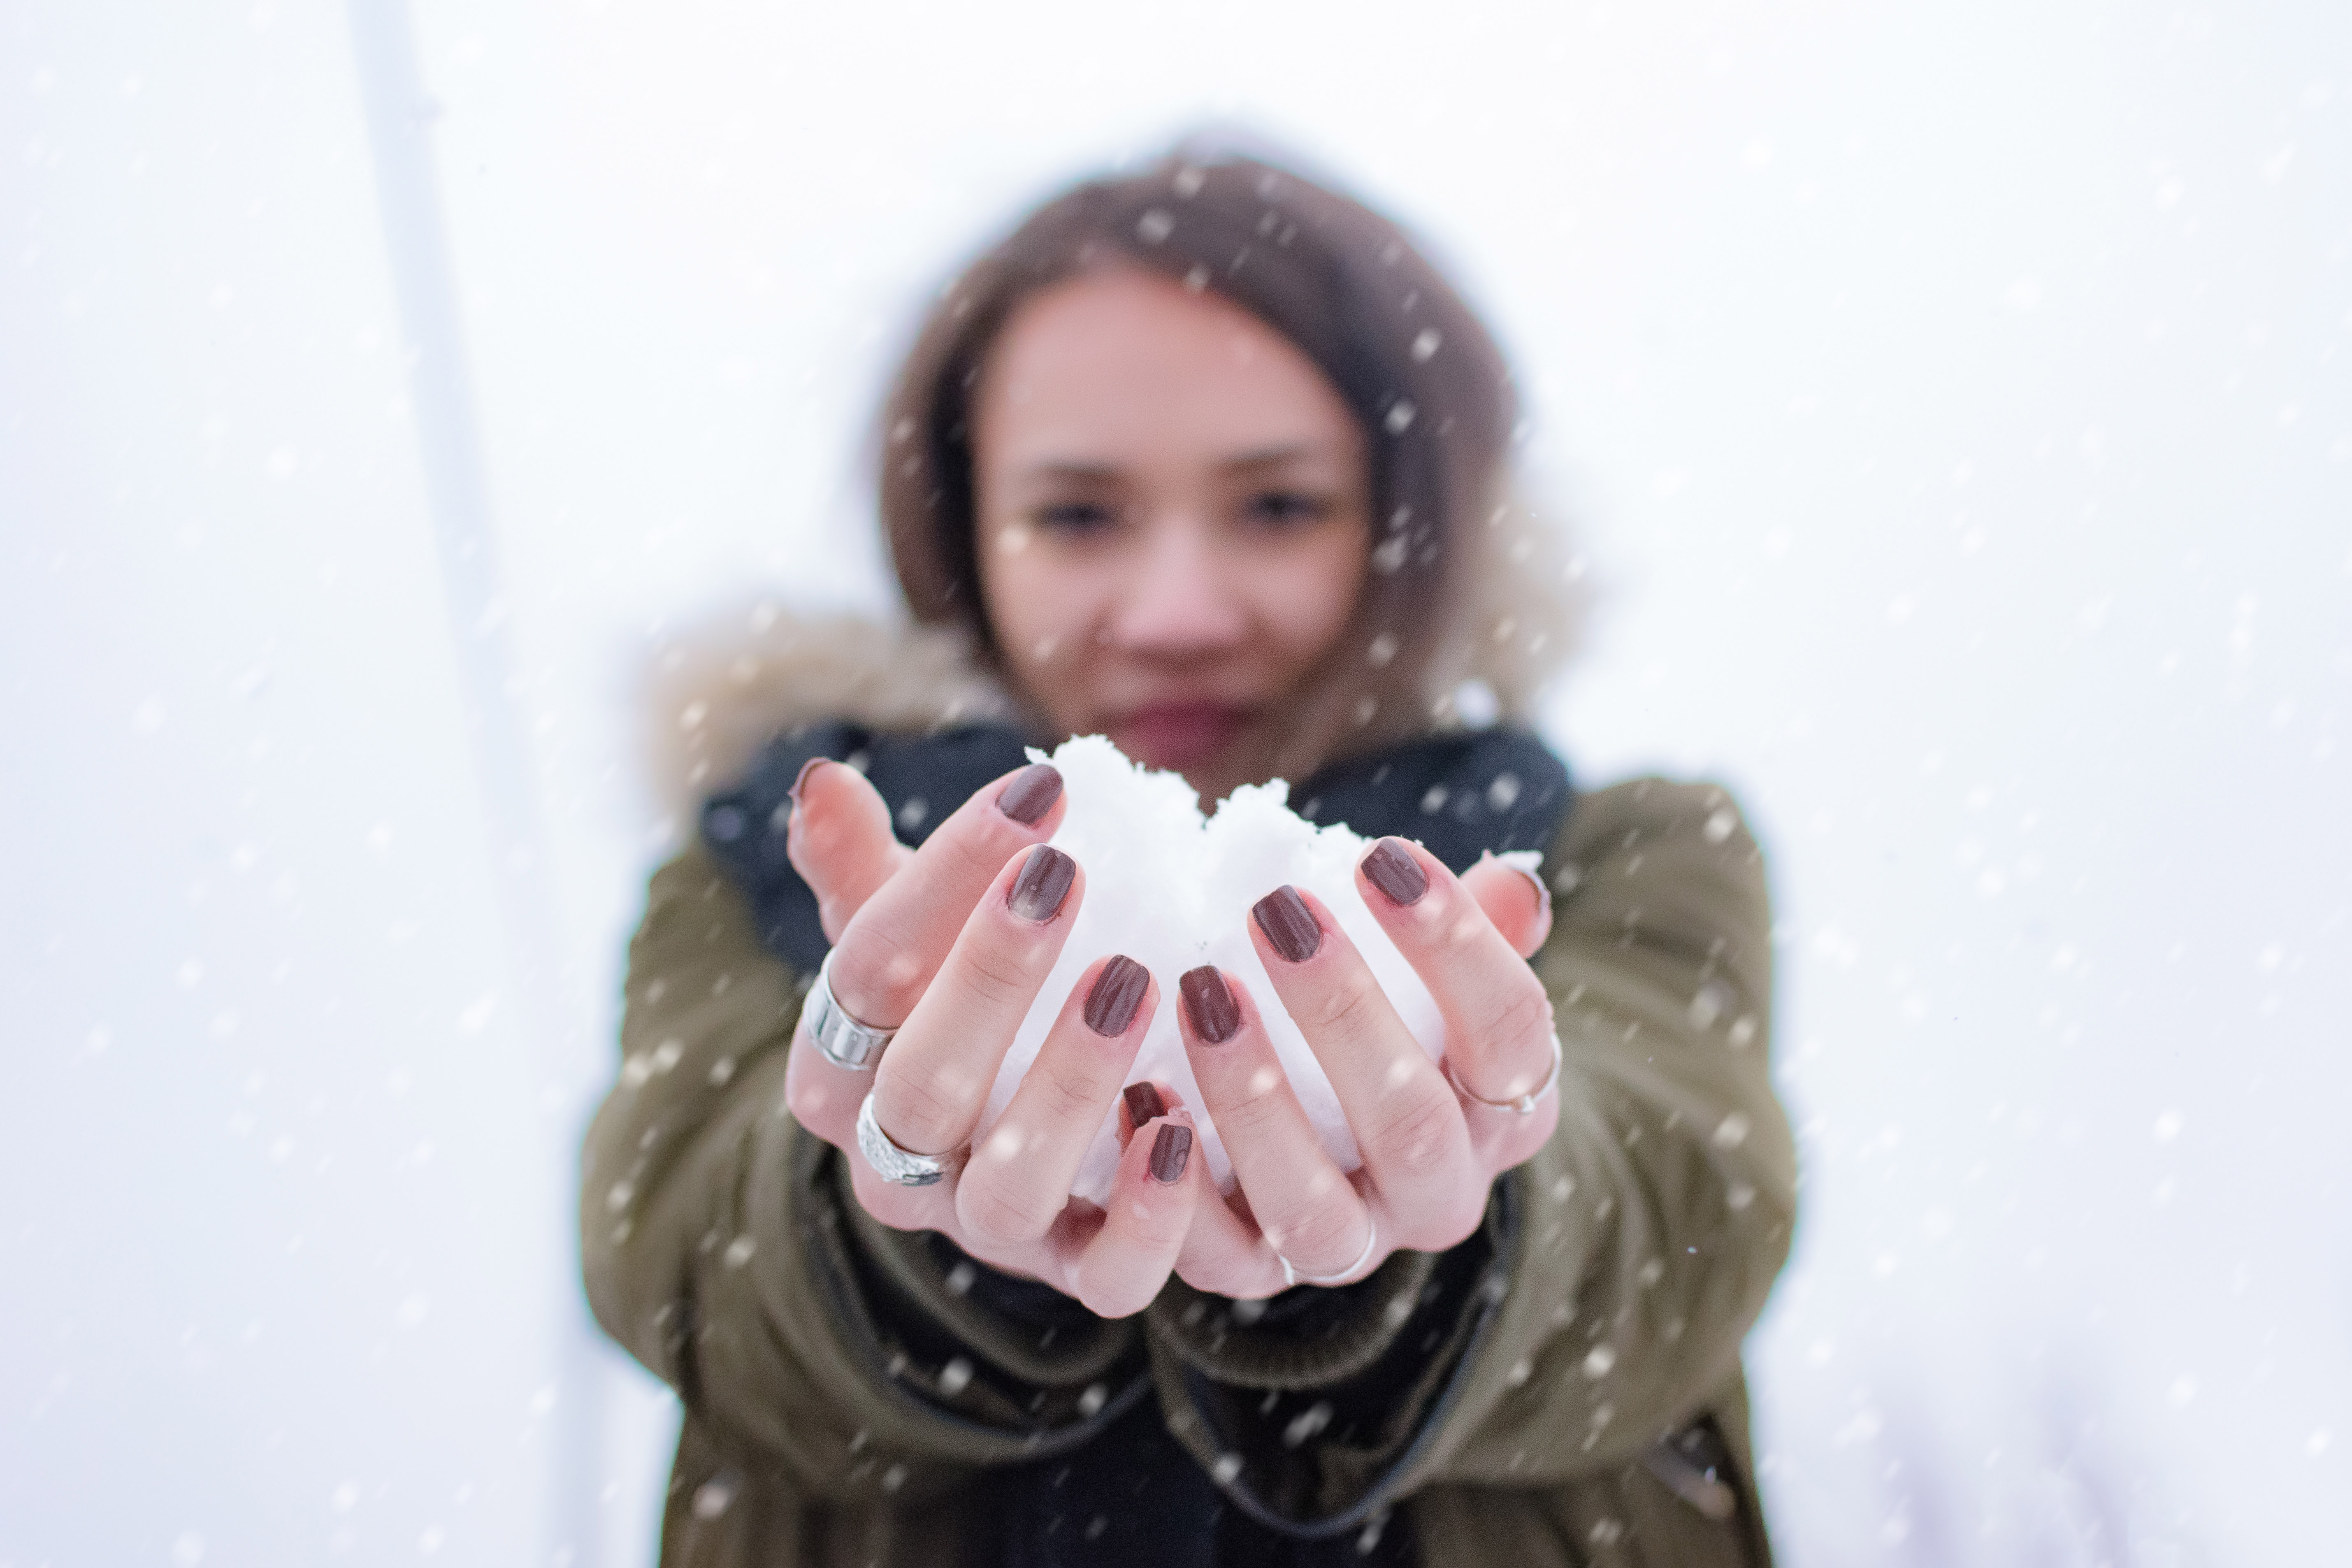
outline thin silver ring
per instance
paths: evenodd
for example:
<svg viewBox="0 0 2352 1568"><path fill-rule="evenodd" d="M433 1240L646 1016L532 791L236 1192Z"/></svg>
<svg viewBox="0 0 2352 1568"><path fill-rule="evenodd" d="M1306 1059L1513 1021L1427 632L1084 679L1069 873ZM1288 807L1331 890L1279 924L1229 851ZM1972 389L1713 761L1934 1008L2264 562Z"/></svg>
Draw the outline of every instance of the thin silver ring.
<svg viewBox="0 0 2352 1568"><path fill-rule="evenodd" d="M842 1007L834 995L829 982L829 967L832 952L828 951L813 982L803 1012L811 1041L828 1060L848 1071L864 1071L888 1044L897 1032L896 1027L879 1028L857 1021Z"/></svg>
<svg viewBox="0 0 2352 1568"><path fill-rule="evenodd" d="M870 1091L862 1101L856 1121L856 1136L861 1153L881 1179L901 1186L920 1187L939 1184L959 1162L955 1154L937 1156L919 1154L898 1145L878 1126L874 1109L874 1096Z"/></svg>
<svg viewBox="0 0 2352 1568"><path fill-rule="evenodd" d="M1457 1092L1465 1099L1492 1109L1511 1110L1520 1115L1532 1115L1541 1099L1556 1083L1562 1067L1564 1050L1556 1030L1551 1038L1551 1059L1549 1068L1543 1080L1528 1093L1504 1100L1488 1100L1469 1090L1456 1075L1449 1056L1444 1065L1445 1076Z"/></svg>
<svg viewBox="0 0 2352 1568"><path fill-rule="evenodd" d="M1368 1233L1363 1249L1356 1260L1337 1274L1320 1277L1300 1273L1278 1250L1276 1255L1282 1268L1286 1289L1300 1285L1330 1288L1351 1282L1371 1259L1377 1246L1377 1225L1367 1208Z"/></svg>

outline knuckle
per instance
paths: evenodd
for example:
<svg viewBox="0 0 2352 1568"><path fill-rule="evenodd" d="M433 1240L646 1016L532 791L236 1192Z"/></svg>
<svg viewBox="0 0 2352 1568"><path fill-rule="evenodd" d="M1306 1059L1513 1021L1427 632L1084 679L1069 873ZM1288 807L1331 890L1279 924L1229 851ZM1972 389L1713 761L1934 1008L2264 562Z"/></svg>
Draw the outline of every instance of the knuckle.
<svg viewBox="0 0 2352 1568"><path fill-rule="evenodd" d="M979 1173L970 1173L957 1184L956 1205L960 1222L968 1233L982 1240L1002 1246L1014 1246L1033 1242L1045 1235L1058 1211L1051 1211L1020 1184L992 1179Z"/></svg>
<svg viewBox="0 0 2352 1568"><path fill-rule="evenodd" d="M953 1144L971 1110L963 1077L942 1069L903 1068L892 1073L887 1053L884 1067L876 1083L876 1118L887 1134L903 1147L931 1152Z"/></svg>
<svg viewBox="0 0 2352 1568"><path fill-rule="evenodd" d="M1019 955L1005 952L991 942L975 942L959 956L959 981L985 1005L995 1008L1025 1010L1039 982Z"/></svg>
<svg viewBox="0 0 2352 1568"><path fill-rule="evenodd" d="M1254 1140L1282 1118L1285 1109L1282 1091L1287 1080L1270 1068L1253 1072L1237 1093L1230 1099L1208 1095L1204 1085L1204 1096L1222 1135L1230 1142ZM1259 1079L1266 1080L1260 1088Z"/></svg>
<svg viewBox="0 0 2352 1568"><path fill-rule="evenodd" d="M1378 1008L1386 1005L1385 994L1369 971L1360 971L1345 979L1325 996L1314 1012L1315 1022L1321 1027L1346 1036L1367 1030L1378 1016Z"/></svg>
<svg viewBox="0 0 2352 1568"><path fill-rule="evenodd" d="M836 1001L855 1017L881 1028L896 1026L911 1013L924 988L921 959L913 946L887 926L875 921L853 921L835 946L828 975Z"/></svg>
<svg viewBox="0 0 2352 1568"><path fill-rule="evenodd" d="M1036 841L976 793L938 826L913 856L941 886L966 889L966 903L977 900L1015 853Z"/></svg>
<svg viewBox="0 0 2352 1568"><path fill-rule="evenodd" d="M1042 1054L1030 1068L1023 1088L1034 1088L1042 1121L1050 1126L1089 1129L1101 1122L1108 1090L1094 1081L1091 1076L1065 1063L1051 1062Z"/></svg>
<svg viewBox="0 0 2352 1568"><path fill-rule="evenodd" d="M1351 1201L1318 1203L1301 1211L1283 1227L1278 1248L1296 1268L1320 1274L1347 1263L1362 1248L1360 1205Z"/></svg>
<svg viewBox="0 0 2352 1568"><path fill-rule="evenodd" d="M1369 1146L1378 1151L1385 1172L1392 1181L1422 1182L1444 1173L1454 1161L1467 1132L1453 1097L1433 1086L1396 1095L1370 1130Z"/></svg>
<svg viewBox="0 0 2352 1568"><path fill-rule="evenodd" d="M1554 1022L1551 1000L1532 970L1522 970L1491 1012L1481 1037L1496 1045L1507 1047L1532 1042L1549 1042Z"/></svg>
<svg viewBox="0 0 2352 1568"><path fill-rule="evenodd" d="M957 881L984 886L992 881L1011 857L1032 842L1009 829L1011 821L995 811L979 808L942 829L935 837L944 839L942 847L949 864L944 869Z"/></svg>

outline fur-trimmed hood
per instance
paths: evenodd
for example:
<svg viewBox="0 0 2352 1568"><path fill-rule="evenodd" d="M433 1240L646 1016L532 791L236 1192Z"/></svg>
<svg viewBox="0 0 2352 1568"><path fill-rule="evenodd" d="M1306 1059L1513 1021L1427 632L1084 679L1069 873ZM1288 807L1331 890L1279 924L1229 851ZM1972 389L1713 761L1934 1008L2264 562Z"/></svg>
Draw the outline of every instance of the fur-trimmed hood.
<svg viewBox="0 0 2352 1568"><path fill-rule="evenodd" d="M957 722L1017 720L1022 707L961 631L848 615L795 612L782 595L744 595L682 624L658 648L645 686L646 751L653 795L663 810L688 814L712 792L739 779L762 744L787 727L823 719L845 718L871 728L920 731ZM1442 730L1530 718L1550 679L1579 644L1586 599L1581 559L1571 555L1560 529L1516 501L1465 530L1464 592L1425 668L1392 672L1408 702L1386 704L1394 718L1364 731L1366 746ZM1376 643L1364 655L1376 667L1391 657Z"/></svg>

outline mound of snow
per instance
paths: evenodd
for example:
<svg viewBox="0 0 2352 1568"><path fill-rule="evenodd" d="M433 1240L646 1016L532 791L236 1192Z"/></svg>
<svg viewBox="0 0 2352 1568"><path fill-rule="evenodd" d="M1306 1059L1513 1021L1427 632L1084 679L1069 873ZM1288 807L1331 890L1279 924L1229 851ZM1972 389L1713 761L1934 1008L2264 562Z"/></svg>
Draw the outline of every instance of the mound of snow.
<svg viewBox="0 0 2352 1568"><path fill-rule="evenodd" d="M1318 826L1288 810L1286 782L1242 787L1204 818L1195 793L1177 773L1142 770L1102 736L1070 739L1048 757L1066 782L1067 814L1052 841L1085 868L1087 891L1063 953L1005 1057L974 1141L979 1142L1004 1110L1082 971L1097 958L1118 952L1147 966L1158 983L1159 1004L1128 1082L1150 1079L1175 1086L1196 1118L1212 1173L1223 1190L1232 1190L1231 1164L1197 1087L1177 1030L1178 980L1185 971L1209 963L1243 980L1264 1018L1306 1112L1342 1171L1360 1167L1359 1151L1327 1077L1271 984L1248 935L1251 905L1286 881L1319 896L1364 957L1407 1026L1433 1059L1443 1054L1444 1034L1437 1008L1425 986L1373 918L1356 889L1353 868L1369 841L1342 826ZM1073 1191L1097 1203L1107 1195L1118 1158L1115 1106L1081 1163Z"/></svg>

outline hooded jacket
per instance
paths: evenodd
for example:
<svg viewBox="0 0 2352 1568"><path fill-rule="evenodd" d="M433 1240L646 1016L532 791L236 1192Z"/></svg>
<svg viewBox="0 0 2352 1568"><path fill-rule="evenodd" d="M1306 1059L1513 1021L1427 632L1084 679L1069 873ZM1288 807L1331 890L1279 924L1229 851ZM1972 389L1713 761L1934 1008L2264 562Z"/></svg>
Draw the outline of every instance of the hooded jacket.
<svg viewBox="0 0 2352 1568"><path fill-rule="evenodd" d="M1144 1314L1115 1321L974 1286L973 1269L936 1237L880 1226L855 1201L838 1152L796 1126L783 1104L784 1066L808 978L762 943L751 908L703 847L689 847L657 870L629 954L618 1079L586 1137L580 1215L586 1289L600 1323L682 1399L683 1427L663 1520L664 1568L1001 1562L1014 1470L1058 1486L1120 1421L1154 1419L1229 1505L1282 1531L1430 1565L1767 1563L1738 1349L1788 1252L1794 1211L1794 1144L1769 1081L1770 924L1761 855L1723 790L1645 778L1580 796L1544 856L1555 923L1532 963L1550 994L1564 1049L1558 1131L1534 1158L1497 1179L1480 1235L1442 1258L1401 1251L1357 1285L1237 1304L1171 1281ZM679 645L661 672L662 754L684 800L733 779L759 743L791 723L840 718L905 731L1009 710L948 634L795 622L752 610L747 636ZM1066 1561L1139 1561L1129 1535L1152 1522L1109 1509L1067 1521Z"/></svg>

